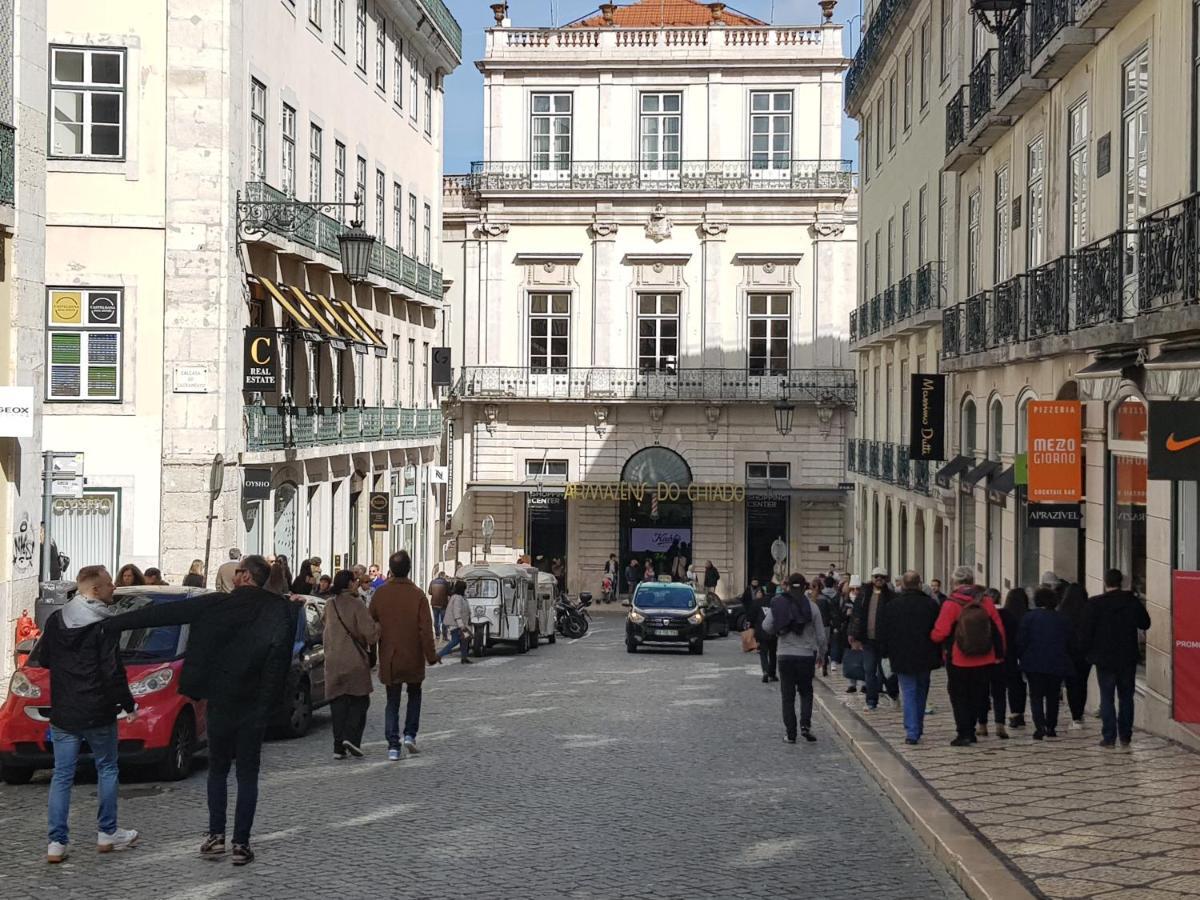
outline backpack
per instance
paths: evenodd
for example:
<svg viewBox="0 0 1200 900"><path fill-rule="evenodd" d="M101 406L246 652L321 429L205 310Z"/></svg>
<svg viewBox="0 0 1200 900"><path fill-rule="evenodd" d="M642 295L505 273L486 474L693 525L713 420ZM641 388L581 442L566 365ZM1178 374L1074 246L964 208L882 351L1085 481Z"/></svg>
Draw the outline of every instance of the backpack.
<svg viewBox="0 0 1200 900"><path fill-rule="evenodd" d="M789 601L791 614L780 632L788 632L800 635L813 620L812 606L807 597L802 595L798 598L786 591L784 595Z"/></svg>
<svg viewBox="0 0 1200 900"><path fill-rule="evenodd" d="M994 650L993 637L993 624L989 614L977 597L966 604L960 602L961 610L954 636L954 644L962 654L969 657L983 656Z"/></svg>

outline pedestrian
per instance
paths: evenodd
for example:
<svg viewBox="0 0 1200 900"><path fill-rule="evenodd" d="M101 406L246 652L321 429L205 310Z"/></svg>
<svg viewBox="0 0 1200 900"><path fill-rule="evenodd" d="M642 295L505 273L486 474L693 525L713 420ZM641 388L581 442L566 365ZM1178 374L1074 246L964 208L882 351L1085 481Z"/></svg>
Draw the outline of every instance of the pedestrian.
<svg viewBox="0 0 1200 900"><path fill-rule="evenodd" d="M994 714L996 736L1001 739L1009 739L1005 723L1007 711L1007 695L1006 654L990 668L988 694L985 698L978 714L977 736L988 736L988 727L989 711ZM994 588L987 588L983 591L999 613L1001 603L1000 592ZM1015 631L1010 631L1001 613L1001 620L1005 627L1005 634L1015 634Z"/></svg>
<svg viewBox="0 0 1200 900"><path fill-rule="evenodd" d="M150 586L167 586L167 583L163 580L160 569L156 567L151 567L146 569L144 573L145 585Z"/></svg>
<svg viewBox="0 0 1200 900"><path fill-rule="evenodd" d="M749 602L746 608L747 620L754 629L758 650L762 675L762 683L774 682L779 680L777 673L777 637L765 631L763 624L770 601L770 596L758 586L757 579L752 579Z"/></svg>
<svg viewBox="0 0 1200 900"><path fill-rule="evenodd" d="M937 603L939 607L948 599L947 595L942 591L942 583L940 579L935 578L930 580L930 595Z"/></svg>
<svg viewBox="0 0 1200 900"><path fill-rule="evenodd" d="M645 562L642 580L649 582L654 582L657 578L652 558L647 558Z"/></svg>
<svg viewBox="0 0 1200 900"><path fill-rule="evenodd" d="M433 618L433 632L438 641L447 641L448 631L445 621L446 608L449 600L450 585L443 571L438 571L429 586L429 597Z"/></svg>
<svg viewBox="0 0 1200 900"><path fill-rule="evenodd" d="M605 602L615 602L618 593L619 569L619 565L616 554L611 554L605 564L604 575L606 586L604 596Z"/></svg>
<svg viewBox="0 0 1200 900"><path fill-rule="evenodd" d="M551 563L551 575L557 580L559 592L566 592L565 576L566 578L566 569L563 560L559 558L554 558Z"/></svg>
<svg viewBox="0 0 1200 900"><path fill-rule="evenodd" d="M290 567L288 555L279 554L272 566L278 563L281 568L284 579L284 590L280 593L288 593L293 580L293 576Z"/></svg>
<svg viewBox="0 0 1200 900"><path fill-rule="evenodd" d="M1019 664L1017 651L1014 646L1005 655L1005 675L1010 727L1024 727L1027 696L1027 688L1025 678ZM1017 587L1009 590L999 611L1006 635L1013 636L1018 634L1021 621L1029 610L1029 597L1024 588Z"/></svg>
<svg viewBox="0 0 1200 900"><path fill-rule="evenodd" d="M368 570L368 574L371 580L371 588L373 592L386 583L386 579L381 572L380 566L376 563L372 563Z"/></svg>
<svg viewBox="0 0 1200 900"><path fill-rule="evenodd" d="M357 758L363 758L362 739L373 686L371 647L379 641L380 627L363 604L357 589L359 580L353 571L344 570L337 573L332 582L332 595L325 606L323 639L324 657L325 692L330 701L335 760L345 759L347 755Z"/></svg>
<svg viewBox="0 0 1200 900"><path fill-rule="evenodd" d="M1079 730L1083 728L1091 666L1084 643L1087 624L1088 598L1082 586L1077 583L1058 578L1051 570L1042 574L1042 586L1054 590L1059 600L1058 614L1064 616L1071 626L1072 638L1070 648L1072 671L1065 681L1067 700L1071 717L1070 730Z"/></svg>
<svg viewBox="0 0 1200 900"><path fill-rule="evenodd" d="M1119 737L1122 747L1131 745L1134 716L1135 676L1139 659L1138 632L1148 630L1152 622L1144 603L1134 593L1123 589L1123 572L1114 568L1106 571L1104 579L1105 592L1089 600L1082 645L1088 662L1095 665L1100 692L1100 707L1102 727L1101 747L1112 748Z"/></svg>
<svg viewBox="0 0 1200 900"><path fill-rule="evenodd" d="M819 611L826 637L825 649L818 661L823 677L828 677L830 670L830 661L829 648L833 619L833 612L836 606L836 602L826 595L822 576L816 576L810 584L808 590L807 595Z"/></svg>
<svg viewBox="0 0 1200 900"><path fill-rule="evenodd" d="M955 747L967 746L976 742L975 725L979 708L985 703L990 682L991 666L1003 658L1004 635L1002 622L992 602L974 583L974 572L971 566L959 566L953 573L953 593L943 604L930 637L938 645L953 637L947 664L948 690L956 725L956 738L950 743Z"/></svg>
<svg viewBox="0 0 1200 900"><path fill-rule="evenodd" d="M641 579L641 570L638 558L632 558L625 570L624 575L628 592L631 596Z"/></svg>
<svg viewBox="0 0 1200 900"><path fill-rule="evenodd" d="M391 579L374 594L370 606L370 614L380 624L379 679L386 689L385 734L389 748L388 757L392 762L401 760L405 751L416 755L425 667L441 662L435 651L432 617L428 598L410 579L411 559L407 551L401 550L392 554L389 560ZM407 686L407 705L403 733L399 724L399 706L405 686Z"/></svg>
<svg viewBox="0 0 1200 900"><path fill-rule="evenodd" d="M240 563L242 556L241 550L237 548L229 548L227 561L218 567L215 580L215 589L219 592L228 593L234 589L234 574Z"/></svg>
<svg viewBox="0 0 1200 900"><path fill-rule="evenodd" d="M116 581L116 586L121 587L142 586L146 584L145 576L135 564L126 564L119 569Z"/></svg>
<svg viewBox="0 0 1200 900"><path fill-rule="evenodd" d="M47 863L58 864L68 857L70 799L82 743L87 742L93 756L97 775L97 851L102 853L129 848L139 838L136 830L118 828L118 711L123 709L127 722L135 722L138 716L115 637L96 625L113 617L114 583L103 566L85 566L76 575L77 593L63 608L50 615L37 648L41 665L50 671L50 737L55 763L49 791Z"/></svg>
<svg viewBox="0 0 1200 900"><path fill-rule="evenodd" d="M850 627L853 621L853 613L860 589L857 576L851 576L843 582L842 589L839 599L840 608L839 621L839 641L835 648L835 655L834 660L839 666L843 665L845 652L850 648ZM849 683L846 689L845 693L855 693L859 691L857 679L847 679Z"/></svg>
<svg viewBox="0 0 1200 900"><path fill-rule="evenodd" d="M864 585L857 598L850 635L852 648L862 650L864 655L866 706L867 711L876 710L882 689L894 704L899 695L899 687L894 675L885 678L883 672L883 657L879 651L877 637L878 618L883 608L894 597L886 570L877 566L872 572L871 585Z"/></svg>
<svg viewBox="0 0 1200 900"><path fill-rule="evenodd" d="M719 569L709 559L705 566L703 582L706 593L715 593L720 579Z"/></svg>
<svg viewBox="0 0 1200 900"><path fill-rule="evenodd" d="M923 589L920 573L910 570L901 575L902 591L881 609L877 632L880 652L890 660L891 669L897 676L901 693L906 745L915 745L921 740L932 671L941 667L941 655L938 646L930 637L938 618L939 606Z"/></svg>
<svg viewBox="0 0 1200 900"><path fill-rule="evenodd" d="M450 627L450 641L438 651L438 657L443 658L451 653L456 647L460 648L460 663L469 664L473 661L469 658L471 636L470 613L469 606L465 598L466 582L460 579L453 583L446 612L446 619Z"/></svg>
<svg viewBox="0 0 1200 900"><path fill-rule="evenodd" d="M787 590L775 596L765 614L763 625L764 632L775 637L778 643L778 664L781 682L782 710L787 744L797 743L797 727L795 699L797 692L801 699L799 731L808 743L817 741L811 730L813 699L813 682L818 658L824 657L827 637L819 609L806 594L807 584L802 574L794 573L789 576Z"/></svg>
<svg viewBox="0 0 1200 900"><path fill-rule="evenodd" d="M298 573L290 585L291 593L302 596L313 594L318 582L319 570L314 569L310 560L305 560L301 565Z"/></svg>
<svg viewBox="0 0 1200 900"><path fill-rule="evenodd" d="M268 578L263 589L280 597L291 598L291 585L286 568L286 558L278 557L275 562L270 565Z"/></svg>
<svg viewBox="0 0 1200 900"><path fill-rule="evenodd" d="M257 805L261 750L265 729L274 716L283 694L297 628L298 606L264 589L270 570L263 556L251 555L241 559L234 574L234 589L228 593L210 593L169 603L151 605L108 621L106 628L123 631L167 625L190 624L187 649L179 679L179 693L197 700L207 700L206 719L209 763L207 781L209 824L199 852L203 858L216 858L225 854L228 778L235 757L237 790L231 860L235 866L250 864L256 857L249 843Z"/></svg>
<svg viewBox="0 0 1200 900"><path fill-rule="evenodd" d="M327 575L321 575L318 581L317 587L315 591L315 596L322 598L328 598L333 590L332 583L332 579Z"/></svg>
<svg viewBox="0 0 1200 900"><path fill-rule="evenodd" d="M186 587L205 587L205 581L204 562L199 559L194 559L191 564L189 571L184 577L182 584Z"/></svg>
<svg viewBox="0 0 1200 900"><path fill-rule="evenodd" d="M373 591L370 586L371 582L366 566L360 564L356 564L350 567L350 571L353 576L353 582L351 588L358 598L364 605L368 604ZM326 577L322 575L322 580Z"/></svg>
<svg viewBox="0 0 1200 900"><path fill-rule="evenodd" d="M1033 739L1041 740L1045 737L1056 737L1062 680L1073 672L1073 664L1070 653L1071 628L1067 619L1055 611L1059 604L1056 592L1048 587L1039 587L1034 594L1034 609L1021 618L1015 644L1020 667L1028 679L1030 705L1034 728Z"/></svg>
<svg viewBox="0 0 1200 900"><path fill-rule="evenodd" d="M322 558L314 556L307 560L310 569L313 575L314 581L319 578L322 570Z"/></svg>

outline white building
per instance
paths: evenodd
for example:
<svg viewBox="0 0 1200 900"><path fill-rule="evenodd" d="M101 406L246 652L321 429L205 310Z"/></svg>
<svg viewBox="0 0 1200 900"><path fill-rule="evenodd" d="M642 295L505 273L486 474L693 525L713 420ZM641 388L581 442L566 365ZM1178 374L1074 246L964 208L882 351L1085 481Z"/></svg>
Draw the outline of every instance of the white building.
<svg viewBox="0 0 1200 900"><path fill-rule="evenodd" d="M47 43L22 50L49 67L55 121L48 134L45 430L47 448L84 451L87 486L83 499L56 501L52 533L71 563L158 565L175 584L211 542L210 567L231 548L322 559L325 569L381 559L401 544L412 549L420 572L439 554L431 470L441 438L441 415L429 381L429 350L441 342L439 243L443 77L458 65L462 35L441 0L166 0L162 2L49 0ZM366 282L351 284L341 273L337 237L353 209L318 204L350 203L360 194L366 230L377 237ZM265 328L280 370L274 390L243 391L244 329ZM416 509L409 523L377 534L368 530L367 492L416 495ZM269 469L266 500L243 501L243 471ZM225 474L210 506L210 477Z"/></svg>
<svg viewBox="0 0 1200 900"><path fill-rule="evenodd" d="M854 301L856 216L850 164L841 160L842 30L837 25L773 26L690 0L645 0L621 7L605 3L596 15L559 29L514 28L503 5L485 39L485 155L469 175L447 178L444 256L452 303L451 340L459 376L450 398L451 530L459 561L566 558L568 589L598 591L606 559L652 558L663 573L673 544L686 544L699 568L709 559L721 570L723 593L741 592L749 572L769 579L774 566L769 546L783 537L789 568L812 572L848 562L842 482L855 391L844 329Z"/></svg>

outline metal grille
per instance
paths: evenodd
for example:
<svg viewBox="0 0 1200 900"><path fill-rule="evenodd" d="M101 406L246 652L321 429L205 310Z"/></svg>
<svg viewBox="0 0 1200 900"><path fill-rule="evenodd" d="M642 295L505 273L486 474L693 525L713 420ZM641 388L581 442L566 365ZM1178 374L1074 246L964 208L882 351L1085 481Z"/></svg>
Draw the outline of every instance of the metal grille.
<svg viewBox="0 0 1200 900"><path fill-rule="evenodd" d="M14 20L12 0L0 0L0 123L13 124L13 106L14 58L13 54L14 40Z"/></svg>

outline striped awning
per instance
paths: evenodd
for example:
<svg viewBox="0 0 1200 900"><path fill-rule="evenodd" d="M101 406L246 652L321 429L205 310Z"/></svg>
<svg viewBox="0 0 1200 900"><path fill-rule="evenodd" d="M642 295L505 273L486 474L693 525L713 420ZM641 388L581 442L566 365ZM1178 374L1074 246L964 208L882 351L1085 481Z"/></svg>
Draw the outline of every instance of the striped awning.
<svg viewBox="0 0 1200 900"><path fill-rule="evenodd" d="M322 333L321 328L303 304L298 304L290 290L284 290L285 286L277 285L270 279L263 276L251 276L251 285L258 285L265 290L267 296L282 312L280 325L291 323L301 330L305 337L312 338L320 337Z"/></svg>

